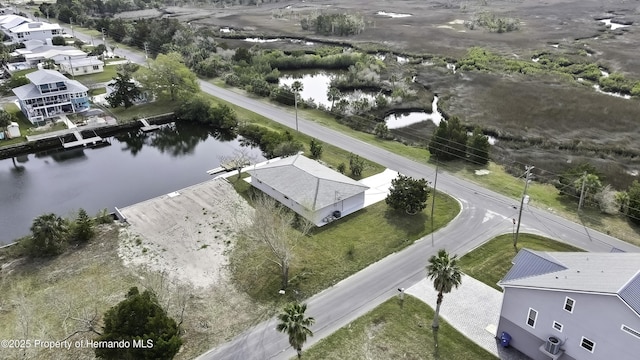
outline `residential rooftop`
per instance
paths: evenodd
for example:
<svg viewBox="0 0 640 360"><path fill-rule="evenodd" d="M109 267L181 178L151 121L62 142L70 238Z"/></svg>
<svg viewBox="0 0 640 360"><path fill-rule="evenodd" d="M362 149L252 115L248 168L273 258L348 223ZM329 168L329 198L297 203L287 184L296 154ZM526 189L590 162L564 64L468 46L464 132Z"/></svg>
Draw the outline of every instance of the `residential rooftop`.
<svg viewBox="0 0 640 360"><path fill-rule="evenodd" d="M359 182L352 179L323 165L316 161L299 154L284 158L248 171L253 179L261 181L301 205L311 210L317 210L333 204L340 199L344 199L365 191L368 187Z"/></svg>
<svg viewBox="0 0 640 360"><path fill-rule="evenodd" d="M543 252L526 249L522 249L513 260L513 266L503 279L498 284L504 287L521 287L603 294L616 294L632 308L640 316L640 253L618 253L558 252Z"/></svg>

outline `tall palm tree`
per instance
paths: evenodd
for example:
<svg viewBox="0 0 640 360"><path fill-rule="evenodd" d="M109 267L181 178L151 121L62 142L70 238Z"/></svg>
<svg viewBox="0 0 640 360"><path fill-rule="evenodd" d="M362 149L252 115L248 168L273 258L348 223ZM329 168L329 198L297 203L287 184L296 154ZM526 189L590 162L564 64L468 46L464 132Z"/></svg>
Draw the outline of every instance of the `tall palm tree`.
<svg viewBox="0 0 640 360"><path fill-rule="evenodd" d="M307 304L301 304L297 302L289 303L283 308L283 312L278 315L279 322L276 328L279 332L287 333L290 345L297 351L298 358L301 358L302 354L302 346L306 341L308 336L313 336L313 332L308 327L315 323L315 319L312 317L305 317L305 313L307 308Z"/></svg>
<svg viewBox="0 0 640 360"><path fill-rule="evenodd" d="M334 105L336 101L340 100L340 99L342 95L339 89L333 86L330 86L327 93L327 97L330 102L331 100L331 105L330 111L331 113L334 109Z"/></svg>
<svg viewBox="0 0 640 360"><path fill-rule="evenodd" d="M432 280L436 291L438 291L437 303L434 320L433 319L432 327L436 330L439 326L439 314L440 308L443 298L443 294L451 292L454 287L457 288L461 283L461 277L462 273L458 264L458 260L457 255L450 257L446 250L440 249L437 255L433 255L429 260L429 263L426 268L428 278Z"/></svg>
<svg viewBox="0 0 640 360"><path fill-rule="evenodd" d="M298 131L298 109L297 105L299 93L303 90L303 84L299 81L295 80L292 84L291 89L293 90L294 94L295 113L296 119L296 131Z"/></svg>

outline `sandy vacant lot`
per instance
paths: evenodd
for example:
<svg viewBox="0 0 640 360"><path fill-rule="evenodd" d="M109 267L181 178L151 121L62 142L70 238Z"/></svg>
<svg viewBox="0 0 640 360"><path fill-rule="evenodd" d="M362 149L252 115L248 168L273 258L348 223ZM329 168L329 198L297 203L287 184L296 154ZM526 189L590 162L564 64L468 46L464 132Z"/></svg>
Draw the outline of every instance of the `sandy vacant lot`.
<svg viewBox="0 0 640 360"><path fill-rule="evenodd" d="M224 178L212 180L121 209L129 225L122 230L119 253L125 264L145 266L157 271L165 272L176 279L203 288L225 283L228 276L226 268L227 262L227 252L233 244L233 224L237 221L233 217L239 214L244 214L251 209Z"/></svg>

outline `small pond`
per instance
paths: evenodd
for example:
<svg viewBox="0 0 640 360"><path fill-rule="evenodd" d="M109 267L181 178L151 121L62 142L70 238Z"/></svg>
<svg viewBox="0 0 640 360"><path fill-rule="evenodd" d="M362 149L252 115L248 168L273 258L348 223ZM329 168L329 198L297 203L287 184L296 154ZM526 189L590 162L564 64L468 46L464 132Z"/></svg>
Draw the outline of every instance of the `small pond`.
<svg viewBox="0 0 640 360"><path fill-rule="evenodd" d="M377 11L376 15L389 17L392 18L399 18L410 17L413 15L409 14L397 13L381 11Z"/></svg>
<svg viewBox="0 0 640 360"><path fill-rule="evenodd" d="M298 81L302 83L303 89L300 93L300 98L304 100L311 100L318 105L322 105L327 108L331 108L331 102L328 98L327 94L329 89L331 80L340 74L339 72L323 71L307 72L309 71L303 71L299 72L288 72L283 74L279 80L280 85L292 86L293 82ZM351 102L366 98L372 104L378 95L377 93L372 93L356 90L351 92L343 93L343 98Z"/></svg>
<svg viewBox="0 0 640 360"><path fill-rule="evenodd" d="M621 28L629 27L631 25L619 24L621 23L612 22L612 18L607 18L609 19L603 19L597 20L602 23L606 26L606 27L612 29L610 30L615 30Z"/></svg>
<svg viewBox="0 0 640 360"><path fill-rule="evenodd" d="M430 114L423 111L409 112L403 113L399 113L388 115L385 119L386 124L389 129L395 129L405 127L417 123L424 121L431 121L437 126L439 125L443 118L437 107L438 97L434 95L434 99L432 103L432 113Z"/></svg>

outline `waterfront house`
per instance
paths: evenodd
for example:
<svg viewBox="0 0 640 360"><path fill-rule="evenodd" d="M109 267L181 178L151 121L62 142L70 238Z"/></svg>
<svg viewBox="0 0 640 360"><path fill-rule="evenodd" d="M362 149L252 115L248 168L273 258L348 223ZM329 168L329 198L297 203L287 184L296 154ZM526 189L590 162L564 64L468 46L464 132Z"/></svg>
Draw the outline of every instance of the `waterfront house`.
<svg viewBox="0 0 640 360"><path fill-rule="evenodd" d="M564 360L586 360L593 359L638 360L640 352L640 253L542 252L522 249L513 260L513 266L499 284L504 290L503 301L498 327L498 336L505 332L511 336L510 345L535 360L559 359Z"/></svg>
<svg viewBox="0 0 640 360"><path fill-rule="evenodd" d="M57 71L51 70L39 70L25 75L31 83L13 89L14 94L18 97L20 108L30 122L35 124L45 122L59 114L66 113L75 113L89 109L89 103L88 88L77 81L69 79Z"/></svg>
<svg viewBox="0 0 640 360"><path fill-rule="evenodd" d="M267 194L292 210L318 226L321 226L338 218L347 215L363 208L365 191L368 187L359 182L352 179L323 165L316 161L298 154L270 162L248 171L251 175L251 185Z"/></svg>
<svg viewBox="0 0 640 360"><path fill-rule="evenodd" d="M33 21L27 18L16 15L10 14L0 16L0 28L14 43L18 43L31 40L45 40L53 38L55 36L63 36L63 30L59 24L55 24L39 21Z"/></svg>

